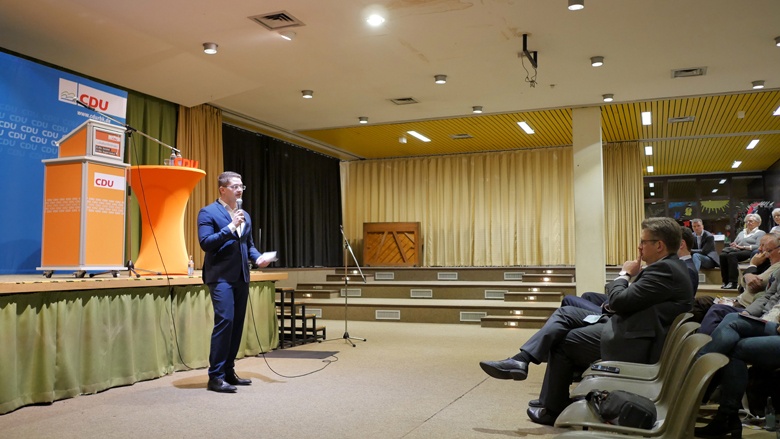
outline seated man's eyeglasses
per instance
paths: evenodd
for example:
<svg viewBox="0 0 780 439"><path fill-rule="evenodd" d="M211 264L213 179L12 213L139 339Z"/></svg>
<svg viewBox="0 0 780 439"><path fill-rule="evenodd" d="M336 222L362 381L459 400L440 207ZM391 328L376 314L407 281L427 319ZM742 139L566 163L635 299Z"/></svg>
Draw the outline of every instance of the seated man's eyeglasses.
<svg viewBox="0 0 780 439"><path fill-rule="evenodd" d="M225 186L228 188L232 190L238 190L236 189L246 190L247 188L247 186L234 184L235 185Z"/></svg>

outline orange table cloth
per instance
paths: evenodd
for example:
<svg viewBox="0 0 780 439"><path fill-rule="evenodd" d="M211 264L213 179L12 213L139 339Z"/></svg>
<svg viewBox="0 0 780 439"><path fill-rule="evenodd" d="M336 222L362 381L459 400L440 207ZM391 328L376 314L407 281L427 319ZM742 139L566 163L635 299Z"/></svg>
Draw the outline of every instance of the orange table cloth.
<svg viewBox="0 0 780 439"><path fill-rule="evenodd" d="M184 221L185 209L193 188L206 174L204 170L179 166L131 166L130 171L130 185L139 203L142 224L141 241L138 257L134 264L140 275L158 273L165 274L186 275L189 256L185 243L184 232Z"/></svg>

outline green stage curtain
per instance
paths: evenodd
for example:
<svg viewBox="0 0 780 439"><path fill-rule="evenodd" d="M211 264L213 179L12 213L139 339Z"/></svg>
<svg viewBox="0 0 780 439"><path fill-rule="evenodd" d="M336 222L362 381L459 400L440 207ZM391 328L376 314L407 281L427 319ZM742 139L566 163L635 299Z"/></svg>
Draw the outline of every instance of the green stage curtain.
<svg viewBox="0 0 780 439"><path fill-rule="evenodd" d="M58 292L46 292L0 296L0 415L29 404L49 402L82 394L94 393L113 387L159 377L181 369L207 367L213 315L208 289L204 284L173 287L154 287ZM248 308L240 357L258 354L276 348L278 344L278 327L275 311L273 282L253 282L250 286L251 307Z"/></svg>

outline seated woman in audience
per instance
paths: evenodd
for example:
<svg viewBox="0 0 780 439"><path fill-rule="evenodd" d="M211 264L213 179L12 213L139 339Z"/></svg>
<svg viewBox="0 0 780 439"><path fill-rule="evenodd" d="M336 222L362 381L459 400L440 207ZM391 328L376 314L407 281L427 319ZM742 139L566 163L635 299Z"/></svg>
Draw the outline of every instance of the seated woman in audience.
<svg viewBox="0 0 780 439"><path fill-rule="evenodd" d="M769 233L779 233L780 235L780 208L774 208L772 212L772 217L775 223L775 226L771 229Z"/></svg>
<svg viewBox="0 0 780 439"><path fill-rule="evenodd" d="M701 438L719 438L731 434L731 438L741 438L742 426L738 413L741 406L742 397L745 393L748 385L748 363L761 368L771 370L780 367L780 327L777 323L780 310L777 306L764 316L767 320L761 320L741 314L728 314L713 333L711 341L701 349L699 356L713 351L729 356L729 362L718 374L723 378L720 382L721 389L718 412L707 426L695 429L695 436Z"/></svg>
<svg viewBox="0 0 780 439"><path fill-rule="evenodd" d="M751 257L752 251L758 249L760 238L766 233L759 229L761 222L760 216L756 214L747 214L745 217L745 229L739 233L736 239L727 247L723 249L720 255L720 267L723 284L722 289L736 289L738 284L738 279L739 273L738 268L739 262L746 260Z"/></svg>

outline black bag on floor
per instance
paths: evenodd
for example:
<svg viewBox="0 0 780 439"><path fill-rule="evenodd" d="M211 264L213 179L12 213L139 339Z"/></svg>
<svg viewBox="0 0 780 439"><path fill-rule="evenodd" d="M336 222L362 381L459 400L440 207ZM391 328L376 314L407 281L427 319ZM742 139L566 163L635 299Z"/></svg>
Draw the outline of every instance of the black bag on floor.
<svg viewBox="0 0 780 439"><path fill-rule="evenodd" d="M651 429L655 423L657 418L657 413L654 403L646 397L625 391L618 390L610 391L592 390L585 396L589 406L602 421L611 424L629 427L647 429Z"/></svg>

